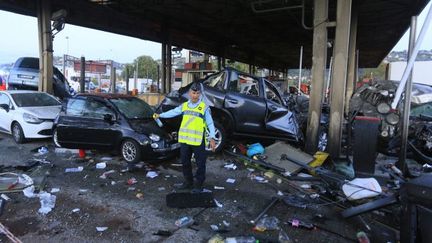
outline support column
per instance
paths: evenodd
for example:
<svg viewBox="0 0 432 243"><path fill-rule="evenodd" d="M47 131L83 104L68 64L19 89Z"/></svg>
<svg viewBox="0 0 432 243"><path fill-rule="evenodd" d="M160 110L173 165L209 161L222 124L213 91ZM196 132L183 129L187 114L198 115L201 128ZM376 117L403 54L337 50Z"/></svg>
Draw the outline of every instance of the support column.
<svg viewBox="0 0 432 243"><path fill-rule="evenodd" d="M111 61L110 79L111 85L111 91L112 93L116 93L116 69L113 64L113 61Z"/></svg>
<svg viewBox="0 0 432 243"><path fill-rule="evenodd" d="M252 71L253 67L250 63L248 66L250 76L251 74L252 76L253 69Z"/></svg>
<svg viewBox="0 0 432 243"><path fill-rule="evenodd" d="M161 66L157 65L157 93L160 93L160 67Z"/></svg>
<svg viewBox="0 0 432 243"><path fill-rule="evenodd" d="M126 90L126 94L129 94L129 70L127 67L125 70L125 74Z"/></svg>
<svg viewBox="0 0 432 243"><path fill-rule="evenodd" d="M354 90L357 81L356 72L356 49L357 30L358 16L358 12L355 6L353 6L351 20L350 35L349 44L348 69L348 73L346 90L345 107L345 114L348 115L350 107L350 100Z"/></svg>
<svg viewBox="0 0 432 243"><path fill-rule="evenodd" d="M351 10L352 0L337 0L336 31L334 53L334 68L332 73L330 114L329 135L329 149L330 155L334 158L338 158L340 154L342 134L342 129L344 118L344 105L346 88L348 57L349 36L350 32Z"/></svg>
<svg viewBox="0 0 432 243"><path fill-rule="evenodd" d="M222 68L225 69L226 67L226 60L223 56L222 61Z"/></svg>
<svg viewBox="0 0 432 243"><path fill-rule="evenodd" d="M166 88L166 44L164 43L162 43L162 49L161 60L162 58L161 69L162 73L161 77L162 85L161 84L162 89L162 93L165 94L167 93Z"/></svg>
<svg viewBox="0 0 432 243"><path fill-rule="evenodd" d="M311 154L316 153L318 142L318 136L322 104L322 99L325 76L325 72L327 55L327 28L326 24L321 24L328 19L328 0L314 0L314 26L313 41L312 74L312 80L309 107L305 151Z"/></svg>
<svg viewBox="0 0 432 243"><path fill-rule="evenodd" d="M166 65L167 75L166 73L167 84L166 91L167 93L171 92L172 71L172 47L170 43L166 45L167 49L166 50L166 61L167 61Z"/></svg>
<svg viewBox="0 0 432 243"><path fill-rule="evenodd" d="M217 67L218 71L221 71L222 67L222 62L221 57L217 57Z"/></svg>
<svg viewBox="0 0 432 243"><path fill-rule="evenodd" d="M83 55L81 58L80 75L80 93L85 93L85 58Z"/></svg>
<svg viewBox="0 0 432 243"><path fill-rule="evenodd" d="M53 40L51 30L51 0L38 0L37 7L38 28L39 42L39 71L40 69L39 79L38 90L52 94L53 94Z"/></svg>

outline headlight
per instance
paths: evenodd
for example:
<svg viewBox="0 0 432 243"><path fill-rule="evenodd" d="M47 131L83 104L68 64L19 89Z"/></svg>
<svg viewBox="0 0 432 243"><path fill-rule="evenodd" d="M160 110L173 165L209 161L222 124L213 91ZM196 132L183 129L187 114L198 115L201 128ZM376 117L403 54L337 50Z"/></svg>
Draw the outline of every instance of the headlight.
<svg viewBox="0 0 432 243"><path fill-rule="evenodd" d="M159 147L160 146L156 143L152 143L151 146L154 150L155 149Z"/></svg>
<svg viewBox="0 0 432 243"><path fill-rule="evenodd" d="M399 123L400 117L398 114L395 113L392 113L388 114L385 118L385 120L388 124L393 125L397 125Z"/></svg>
<svg viewBox="0 0 432 243"><path fill-rule="evenodd" d="M43 122L44 121L35 116L27 113L24 113L23 116L23 120L28 123L35 124L39 124Z"/></svg>
<svg viewBox="0 0 432 243"><path fill-rule="evenodd" d="M153 141L157 142L160 141L160 136L159 136L155 134L150 134L149 138Z"/></svg>
<svg viewBox="0 0 432 243"><path fill-rule="evenodd" d="M391 108L389 104L385 103L380 103L379 105L378 103L377 110L380 114L388 114L390 112Z"/></svg>

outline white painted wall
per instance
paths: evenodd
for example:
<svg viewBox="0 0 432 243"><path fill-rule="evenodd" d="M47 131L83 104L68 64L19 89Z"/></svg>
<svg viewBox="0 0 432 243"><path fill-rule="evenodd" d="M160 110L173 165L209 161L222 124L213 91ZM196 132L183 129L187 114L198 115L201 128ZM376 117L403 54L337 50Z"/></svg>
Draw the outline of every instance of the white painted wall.
<svg viewBox="0 0 432 243"><path fill-rule="evenodd" d="M423 84L432 85L432 61L417 61L419 62L415 62L413 72L413 82L415 83L419 83ZM406 62L393 62L389 63L389 80L393 80L400 81L402 77L407 64Z"/></svg>

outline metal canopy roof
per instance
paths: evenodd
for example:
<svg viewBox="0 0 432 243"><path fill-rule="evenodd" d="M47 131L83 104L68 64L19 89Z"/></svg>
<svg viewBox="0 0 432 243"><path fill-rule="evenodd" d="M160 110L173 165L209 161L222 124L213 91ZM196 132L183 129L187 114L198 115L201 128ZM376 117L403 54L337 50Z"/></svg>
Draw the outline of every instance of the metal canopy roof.
<svg viewBox="0 0 432 243"><path fill-rule="evenodd" d="M157 42L169 42L174 46L196 50L263 67L275 69L297 68L300 45L304 45L304 66L311 66L313 30L307 30L302 27L302 9L293 9L258 13L253 11L252 4L260 1L240 0L150 0L146 1L136 0L52 0L52 11L63 9L68 11L67 23ZM359 11L357 44L360 51L360 67L377 66L393 47L408 28L411 16L418 15L428 2L428 0L353 0L353 4ZM0 0L0 9L26 15L36 16L36 0ZM302 0L260 0L265 3L255 5L256 11L302 4ZM305 0L305 25L311 25L313 18L313 0ZM329 0L329 21L335 20L336 0ZM333 39L335 28L330 28L328 39Z"/></svg>

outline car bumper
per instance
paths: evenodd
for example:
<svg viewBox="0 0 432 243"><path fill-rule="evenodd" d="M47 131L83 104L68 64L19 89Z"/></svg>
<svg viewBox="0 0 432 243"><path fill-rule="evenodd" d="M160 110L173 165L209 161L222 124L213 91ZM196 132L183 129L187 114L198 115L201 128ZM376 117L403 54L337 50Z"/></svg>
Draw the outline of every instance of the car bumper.
<svg viewBox="0 0 432 243"><path fill-rule="evenodd" d="M47 138L52 136L52 132L53 122L51 121L45 121L40 124L31 124L29 123L21 124L24 134L25 138Z"/></svg>
<svg viewBox="0 0 432 243"><path fill-rule="evenodd" d="M180 143L176 143L165 146L164 148L158 148L154 149L149 145L144 147L142 154L144 160L153 161L151 160L156 161L173 158L178 155L180 147Z"/></svg>

